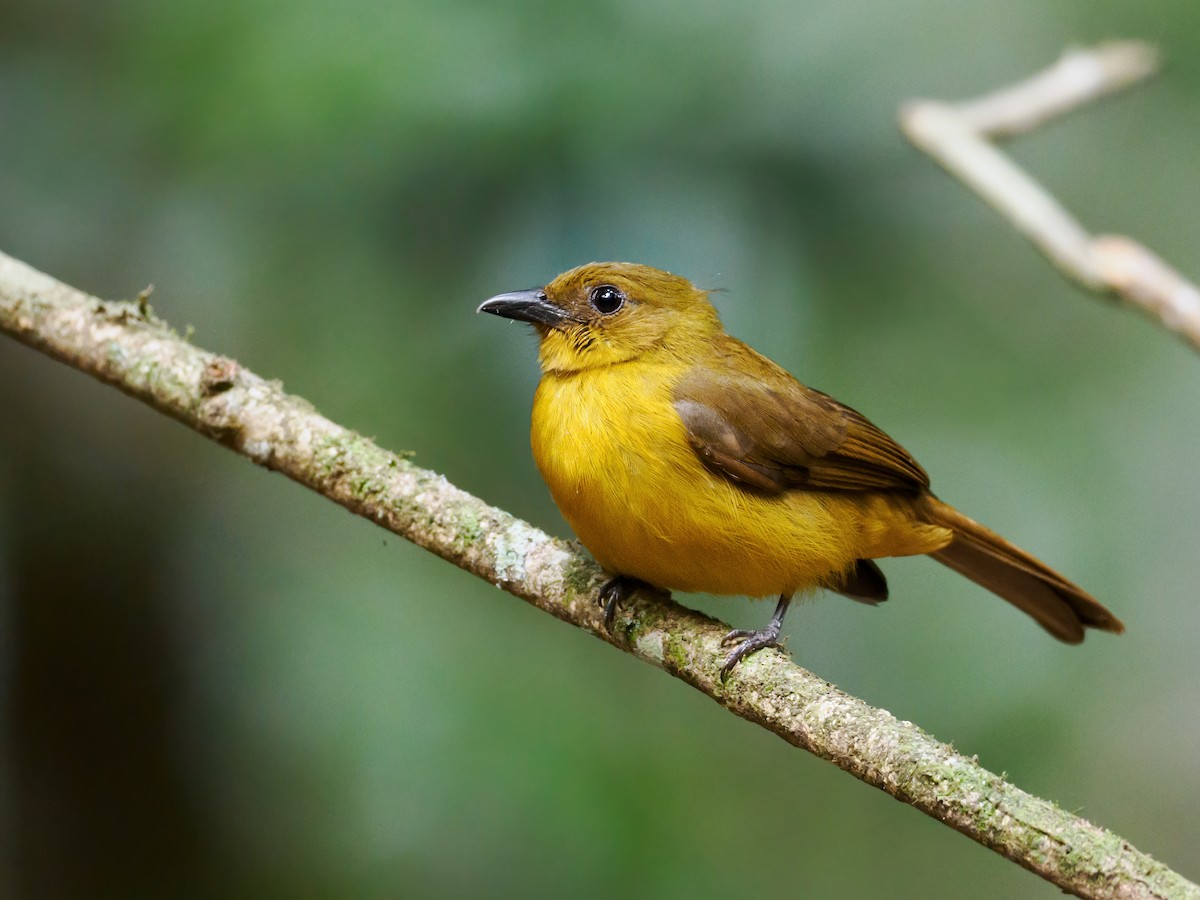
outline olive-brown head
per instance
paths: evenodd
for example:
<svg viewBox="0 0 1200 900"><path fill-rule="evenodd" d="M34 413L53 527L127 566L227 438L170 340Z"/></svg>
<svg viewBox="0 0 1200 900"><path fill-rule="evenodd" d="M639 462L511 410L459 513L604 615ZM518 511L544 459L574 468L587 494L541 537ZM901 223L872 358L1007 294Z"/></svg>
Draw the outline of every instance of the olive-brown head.
<svg viewBox="0 0 1200 900"><path fill-rule="evenodd" d="M707 341L723 332L716 312L706 295L685 278L644 265L611 262L586 264L559 275L543 288L500 294L480 304L478 311L532 323L540 336L539 358L543 371L564 373L629 361L652 351L684 353L698 341Z"/></svg>

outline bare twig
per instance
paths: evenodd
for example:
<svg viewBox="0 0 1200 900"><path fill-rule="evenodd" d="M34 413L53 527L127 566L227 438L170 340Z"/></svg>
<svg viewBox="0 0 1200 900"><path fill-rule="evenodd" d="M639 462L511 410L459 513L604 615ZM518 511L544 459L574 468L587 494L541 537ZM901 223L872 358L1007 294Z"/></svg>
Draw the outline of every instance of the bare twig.
<svg viewBox="0 0 1200 900"><path fill-rule="evenodd" d="M909 102L901 111L900 125L910 140L982 197L1040 249L1064 274L1091 290L1114 296L1147 314L1200 350L1200 290L1150 251L1127 237L1092 236L1039 184L988 141L1023 133L1084 103L1142 80L1157 71L1158 55L1152 46L1138 41L1105 43L1091 49L1070 51L1053 66L1023 82L970 101L953 104L930 101Z"/></svg>
<svg viewBox="0 0 1200 900"><path fill-rule="evenodd" d="M225 358L194 347L136 304L105 302L74 290L0 253L0 330L121 390L258 463L283 474L542 609L682 679L730 710L930 815L1067 890L1084 897L1200 897L1200 889L1113 834L1022 791L912 725L847 694L800 667L778 651L764 651L746 660L726 683L721 681L723 624L671 602L641 597L619 616L613 635L605 631L595 597L604 573L576 549L454 487L443 478L322 417L309 404Z"/></svg>
<svg viewBox="0 0 1200 900"><path fill-rule="evenodd" d="M1160 64L1159 53L1153 45L1139 41L1116 41L1101 44L1091 48L1069 50L1052 66L1019 83L955 105L955 109L968 125L984 137L996 140L1014 136L1031 130L1086 103L1134 84L1155 74Z"/></svg>

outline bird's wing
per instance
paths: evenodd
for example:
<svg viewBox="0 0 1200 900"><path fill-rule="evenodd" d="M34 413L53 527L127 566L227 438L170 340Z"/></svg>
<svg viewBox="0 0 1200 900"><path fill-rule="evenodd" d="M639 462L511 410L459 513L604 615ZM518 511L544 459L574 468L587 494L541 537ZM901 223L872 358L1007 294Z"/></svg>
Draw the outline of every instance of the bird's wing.
<svg viewBox="0 0 1200 900"><path fill-rule="evenodd" d="M862 415L825 394L800 384L791 375L742 343L727 337L710 357L687 372L674 388L673 403L685 426L690 443L704 464L710 469L750 489L772 494L793 490L867 491L874 490L919 491L929 486L928 475L906 451Z"/></svg>

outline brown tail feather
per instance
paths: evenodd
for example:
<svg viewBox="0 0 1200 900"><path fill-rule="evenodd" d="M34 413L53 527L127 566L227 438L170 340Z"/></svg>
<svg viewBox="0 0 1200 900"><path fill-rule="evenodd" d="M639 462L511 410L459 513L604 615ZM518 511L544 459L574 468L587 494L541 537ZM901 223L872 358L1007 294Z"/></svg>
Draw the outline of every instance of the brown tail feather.
<svg viewBox="0 0 1200 900"><path fill-rule="evenodd" d="M1123 632L1124 625L1093 597L1039 561L987 528L930 495L923 507L924 518L931 523L952 529L955 538L943 549L930 554L935 559L998 595L1028 614L1058 639L1070 643L1083 641L1085 626L1117 633Z"/></svg>

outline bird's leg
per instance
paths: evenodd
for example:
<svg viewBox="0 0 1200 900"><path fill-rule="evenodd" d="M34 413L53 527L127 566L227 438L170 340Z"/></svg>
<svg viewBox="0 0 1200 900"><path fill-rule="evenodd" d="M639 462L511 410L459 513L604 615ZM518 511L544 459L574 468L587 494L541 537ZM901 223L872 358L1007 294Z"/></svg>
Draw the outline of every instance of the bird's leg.
<svg viewBox="0 0 1200 900"><path fill-rule="evenodd" d="M764 647L779 646L779 635L783 619L791 600L791 595L781 595L771 619L765 628L757 631L739 630L732 630L722 640L722 646L737 644L727 657L721 669L721 677L723 681L743 657Z"/></svg>
<svg viewBox="0 0 1200 900"><path fill-rule="evenodd" d="M602 586L598 596L598 602L604 609L604 622L606 630L611 631L617 609L630 597L636 592L640 591L657 596L662 599L670 599L670 592L633 577L627 576L616 576Z"/></svg>

